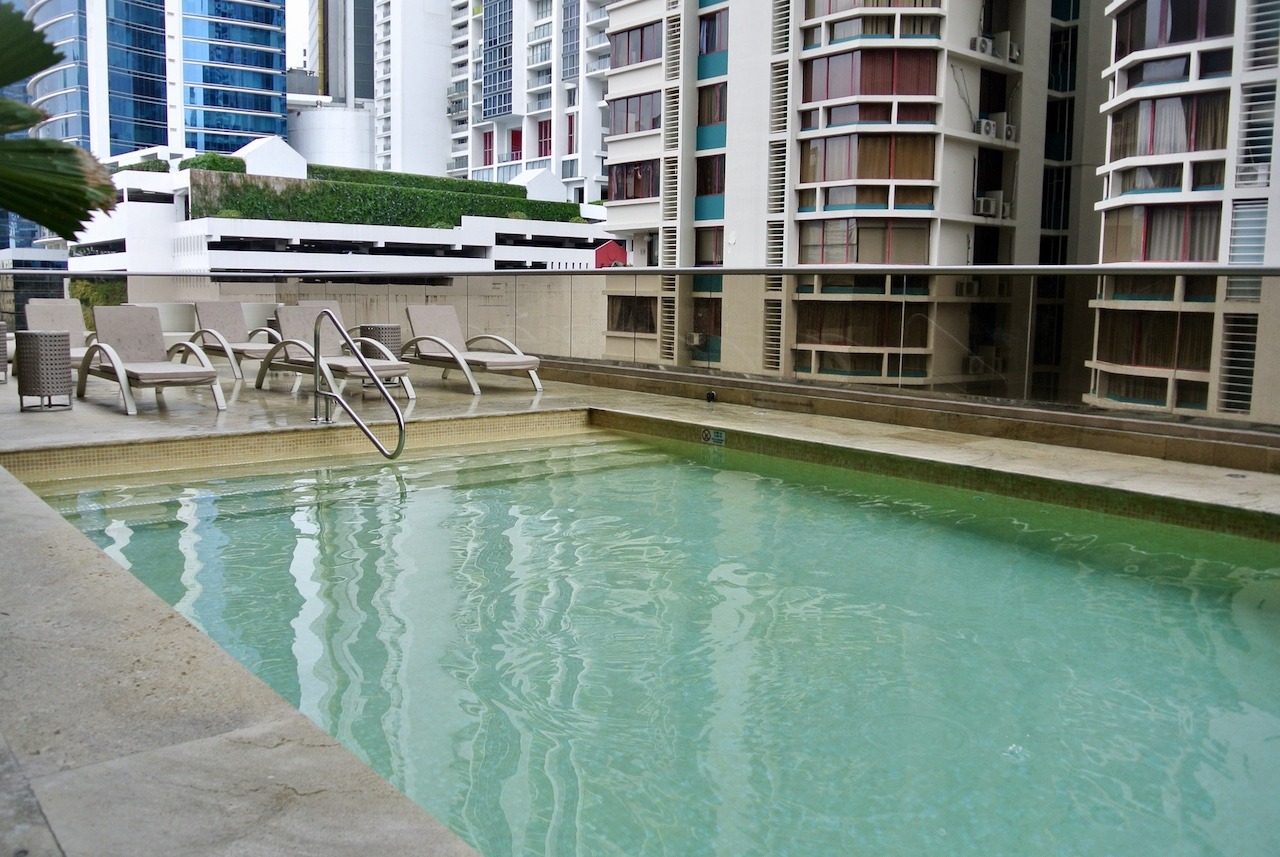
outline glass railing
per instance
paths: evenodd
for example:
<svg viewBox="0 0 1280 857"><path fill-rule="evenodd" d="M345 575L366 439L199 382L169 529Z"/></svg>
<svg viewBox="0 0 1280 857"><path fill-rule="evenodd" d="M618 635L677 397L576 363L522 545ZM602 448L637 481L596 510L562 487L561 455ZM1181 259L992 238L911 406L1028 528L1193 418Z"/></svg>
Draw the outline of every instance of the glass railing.
<svg viewBox="0 0 1280 857"><path fill-rule="evenodd" d="M404 257L380 257L376 247L355 260L349 274L309 274L313 254L289 271L221 276L206 288L209 299L232 294L290 303L320 294L339 300L349 323L406 323L405 306L433 301L454 304L468 333L498 333L543 358L608 366L618 371L671 370L718 377L799 384L815 391L876 391L938 399L1030 404L1062 411L1112 412L1167 421L1205 421L1274 430L1280 427L1279 353L1266 320L1280 312L1280 269L1242 266L908 267L903 266L801 267L753 270L639 268L402 272ZM523 246L497 246L489 259L458 258L456 266L523 266L531 252ZM150 301L162 296L165 280L134 278ZM209 263L232 268L232 255L209 251ZM183 294L193 294L195 278L182 276ZM72 274L71 281L93 282L94 276ZM278 252L281 265L293 254Z"/></svg>

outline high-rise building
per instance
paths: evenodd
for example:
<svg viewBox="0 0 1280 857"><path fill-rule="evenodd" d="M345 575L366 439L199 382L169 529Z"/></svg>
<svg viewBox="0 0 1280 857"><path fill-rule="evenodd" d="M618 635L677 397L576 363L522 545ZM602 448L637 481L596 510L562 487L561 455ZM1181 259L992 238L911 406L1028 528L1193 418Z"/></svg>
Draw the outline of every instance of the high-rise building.
<svg viewBox="0 0 1280 857"><path fill-rule="evenodd" d="M545 173L561 181L567 201L594 202L599 200L604 187L602 102L609 63L608 14L603 0L452 0L450 72L446 93L451 145L448 174L503 183Z"/></svg>
<svg viewBox="0 0 1280 857"><path fill-rule="evenodd" d="M1137 0L1109 3L1106 13L1115 30L1105 74L1109 94L1103 108L1108 125L1108 155L1099 172L1105 182L1097 207L1102 219L1101 262L1165 268L1164 272L1103 276L1096 302L1097 332L1088 400L1103 406L1274 423L1280 420L1280 356L1259 337L1259 330L1280 330L1280 283L1247 272L1222 278L1195 270L1198 263L1252 266L1280 264L1280 183L1274 179L1273 159L1277 144L1276 111L1280 0Z"/></svg>
<svg viewBox="0 0 1280 857"><path fill-rule="evenodd" d="M372 111L372 162L368 166L383 170L438 175L444 174L449 151L449 121L445 114L443 93L448 84L450 71L450 12L444 2L399 3L388 0L311 0L309 8L309 42L306 67L317 76L319 95L332 99L332 106ZM300 140L300 150L311 153L315 140ZM322 107L313 119L322 124L325 111Z"/></svg>
<svg viewBox="0 0 1280 857"><path fill-rule="evenodd" d="M1098 6L1028 0L804 0L678 0L636 0L609 5L608 198L610 228L630 236L634 262L663 268L894 264L964 267L1096 260L1096 228L1083 216L1099 181L1090 171L1101 159L1099 59L1086 47L1106 23ZM1028 358L1005 332L1026 329L1030 313L1058 314L1044 329L1060 338L1069 324L1090 322L1061 311L1058 297L1033 297L1029 282L989 274L905 275L853 271L744 278L680 274L650 279L651 294L611 298L609 335L623 352L678 362L688 346L692 361L724 370L995 393L1024 383ZM1062 350L1042 348L1041 383L1059 387Z"/></svg>
<svg viewBox="0 0 1280 857"><path fill-rule="evenodd" d="M64 60L29 82L32 103L50 115L34 132L39 136L77 143L102 158L155 146L222 152L234 151L257 137L286 134L284 0L131 0L127 3L104 0L33 0L27 13L47 39L61 51Z"/></svg>

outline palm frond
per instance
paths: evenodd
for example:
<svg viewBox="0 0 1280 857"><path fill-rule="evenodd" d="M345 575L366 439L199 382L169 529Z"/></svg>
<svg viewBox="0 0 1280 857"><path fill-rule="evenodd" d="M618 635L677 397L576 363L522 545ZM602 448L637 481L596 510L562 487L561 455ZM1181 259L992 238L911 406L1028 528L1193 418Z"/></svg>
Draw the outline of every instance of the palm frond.
<svg viewBox="0 0 1280 857"><path fill-rule="evenodd" d="M0 86L6 86L28 77L56 63L62 56L32 26L17 9L5 3L0 3Z"/></svg>
<svg viewBox="0 0 1280 857"><path fill-rule="evenodd" d="M108 211L114 207L116 190L105 168L84 150L59 141L30 139L0 140L0 206L46 227L70 241L95 210Z"/></svg>

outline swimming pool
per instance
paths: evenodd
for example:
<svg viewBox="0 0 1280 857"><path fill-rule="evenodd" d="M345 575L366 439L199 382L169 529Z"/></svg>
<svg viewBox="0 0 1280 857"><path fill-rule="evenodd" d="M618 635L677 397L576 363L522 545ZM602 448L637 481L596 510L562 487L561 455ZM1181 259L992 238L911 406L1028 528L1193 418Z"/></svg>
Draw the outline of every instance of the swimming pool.
<svg viewBox="0 0 1280 857"><path fill-rule="evenodd" d="M1274 854L1280 824L1259 807L1280 788L1280 563L1271 545L885 478L736 455L719 448L667 447L614 439L356 468L314 466L288 476L175 480L169 485L98 487L49 498L53 505L265 680L486 854L1153 853Z"/></svg>

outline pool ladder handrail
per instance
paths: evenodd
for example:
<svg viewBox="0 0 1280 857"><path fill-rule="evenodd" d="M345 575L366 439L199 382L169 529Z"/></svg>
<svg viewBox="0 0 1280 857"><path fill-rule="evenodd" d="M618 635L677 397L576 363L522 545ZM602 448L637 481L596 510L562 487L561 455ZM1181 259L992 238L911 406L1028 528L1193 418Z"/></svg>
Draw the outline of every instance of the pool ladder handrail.
<svg viewBox="0 0 1280 857"><path fill-rule="evenodd" d="M406 429L403 413L382 380L376 375L364 354L330 309L322 308L316 318L314 329L314 379L313 422L332 423L333 404L335 400L385 458L394 459L400 455L405 445ZM398 428L398 438L395 450L389 450L373 433L370 428L334 388L333 378L323 365L320 355L321 327L326 318L330 321L346 345L356 358L393 412ZM325 413L323 419L320 414L320 400L325 400ZM321 378L325 381L322 388Z"/></svg>

